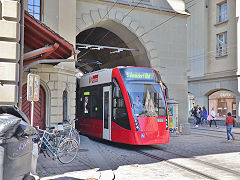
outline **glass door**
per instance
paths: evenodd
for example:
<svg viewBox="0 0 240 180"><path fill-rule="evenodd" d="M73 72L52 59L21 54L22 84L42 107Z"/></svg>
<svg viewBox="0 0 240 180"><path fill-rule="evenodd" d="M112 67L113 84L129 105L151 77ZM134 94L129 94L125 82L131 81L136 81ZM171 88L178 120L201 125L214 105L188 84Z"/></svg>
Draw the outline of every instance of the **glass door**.
<svg viewBox="0 0 240 180"><path fill-rule="evenodd" d="M111 104L112 101L111 100L112 96L110 95L112 95L111 90L111 86L107 86L103 87L103 139L111 140L111 111L112 113L111 109L112 105Z"/></svg>

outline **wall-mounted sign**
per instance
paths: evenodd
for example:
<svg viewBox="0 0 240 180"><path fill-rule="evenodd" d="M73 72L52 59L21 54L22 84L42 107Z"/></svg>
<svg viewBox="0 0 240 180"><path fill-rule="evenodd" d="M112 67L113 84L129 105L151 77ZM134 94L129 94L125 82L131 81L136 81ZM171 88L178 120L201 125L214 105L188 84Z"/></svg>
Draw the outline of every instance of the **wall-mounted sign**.
<svg viewBox="0 0 240 180"><path fill-rule="evenodd" d="M98 81L98 75L92 75L94 76L90 76L89 79L89 83L97 83Z"/></svg>
<svg viewBox="0 0 240 180"><path fill-rule="evenodd" d="M28 74L27 81L27 100L30 101L38 101L39 99L39 94L40 80L40 76L35 74Z"/></svg>

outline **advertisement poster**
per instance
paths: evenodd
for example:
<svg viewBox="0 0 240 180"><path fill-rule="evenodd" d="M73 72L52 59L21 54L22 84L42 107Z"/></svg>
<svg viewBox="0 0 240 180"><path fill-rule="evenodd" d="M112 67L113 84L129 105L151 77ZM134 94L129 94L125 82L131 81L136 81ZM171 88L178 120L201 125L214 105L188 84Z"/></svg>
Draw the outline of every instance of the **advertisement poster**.
<svg viewBox="0 0 240 180"><path fill-rule="evenodd" d="M39 99L39 93L40 83L40 79L39 75L33 74L28 74L27 83L27 100L30 101L38 101Z"/></svg>
<svg viewBox="0 0 240 180"><path fill-rule="evenodd" d="M173 106L169 106L171 107L168 107L168 110L169 116L173 116Z"/></svg>
<svg viewBox="0 0 240 180"><path fill-rule="evenodd" d="M169 128L173 128L173 117L169 117Z"/></svg>

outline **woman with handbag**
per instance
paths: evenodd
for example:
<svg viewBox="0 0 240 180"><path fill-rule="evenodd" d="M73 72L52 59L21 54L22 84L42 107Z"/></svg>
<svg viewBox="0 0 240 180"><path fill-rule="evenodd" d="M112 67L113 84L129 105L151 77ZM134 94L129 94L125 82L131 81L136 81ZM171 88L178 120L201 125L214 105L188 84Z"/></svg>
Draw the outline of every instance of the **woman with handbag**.
<svg viewBox="0 0 240 180"><path fill-rule="evenodd" d="M233 127L234 122L236 122L236 120L232 117L230 112L227 113L226 121L227 135L227 140L230 141L230 136L232 136L232 139L235 140L233 133L231 132Z"/></svg>

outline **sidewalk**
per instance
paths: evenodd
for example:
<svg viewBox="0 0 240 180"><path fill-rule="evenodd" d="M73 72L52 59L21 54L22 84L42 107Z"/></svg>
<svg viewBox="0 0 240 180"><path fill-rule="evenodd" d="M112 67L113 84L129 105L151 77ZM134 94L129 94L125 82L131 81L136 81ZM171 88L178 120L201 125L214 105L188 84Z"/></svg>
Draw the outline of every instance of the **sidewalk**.
<svg viewBox="0 0 240 180"><path fill-rule="evenodd" d="M194 126L192 122L190 125L191 129L205 129L210 131L212 130L220 132L224 131L225 133L226 131L226 126L221 124L219 126L217 123L218 128L215 127L215 123L214 125L213 123L211 128L209 125L199 125L199 127L195 127L195 124ZM235 133L240 134L240 127L233 127L232 132Z"/></svg>

